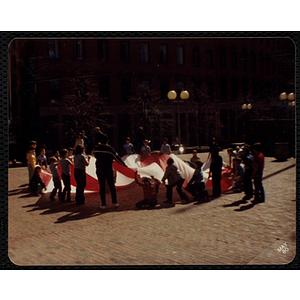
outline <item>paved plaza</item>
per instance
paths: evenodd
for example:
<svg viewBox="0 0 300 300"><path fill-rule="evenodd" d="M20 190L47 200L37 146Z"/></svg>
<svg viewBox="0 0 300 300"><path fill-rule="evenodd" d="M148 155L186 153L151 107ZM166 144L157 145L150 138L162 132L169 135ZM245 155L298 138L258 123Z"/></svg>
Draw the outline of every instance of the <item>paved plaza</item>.
<svg viewBox="0 0 300 300"><path fill-rule="evenodd" d="M134 183L125 189L116 191L120 208L112 208L110 195L106 196L108 209L104 212L99 209L100 201L99 193L86 193L86 204L79 206L73 203L48 200L50 191L40 197L29 195L27 189L28 172L26 167L9 168L8 201L8 249L10 261L19 266L130 266L155 265L160 266L169 265L173 266L196 265L260 265L271 264L278 265L287 264L294 259L296 252L296 175L295 158L280 162L270 157L266 157L263 183L266 195L266 202L254 205L249 201L242 201L243 193L229 193L209 202L198 204L193 203L181 204L179 197L174 189L174 205L164 204L165 196L165 187L160 185L158 199L159 204L155 209L135 210L135 203L143 198L143 190ZM208 153L199 153L201 160L205 161ZM224 161L228 161L226 151L221 151ZM183 159L189 159L191 154L178 156Z"/></svg>

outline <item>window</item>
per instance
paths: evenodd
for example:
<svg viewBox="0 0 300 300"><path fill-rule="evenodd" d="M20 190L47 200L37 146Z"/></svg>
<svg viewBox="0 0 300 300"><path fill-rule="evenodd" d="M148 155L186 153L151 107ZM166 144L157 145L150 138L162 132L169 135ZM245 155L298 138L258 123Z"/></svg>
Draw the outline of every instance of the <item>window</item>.
<svg viewBox="0 0 300 300"><path fill-rule="evenodd" d="M53 80L49 80L49 95L50 101L51 103L55 103L56 101L60 100L61 96L61 87L60 80L56 79L51 79Z"/></svg>
<svg viewBox="0 0 300 300"><path fill-rule="evenodd" d="M194 78L193 81L193 85L194 101L196 102L200 102L201 98L201 82L199 78Z"/></svg>
<svg viewBox="0 0 300 300"><path fill-rule="evenodd" d="M49 58L54 59L59 59L60 57L59 44L59 40L50 40L49 43Z"/></svg>
<svg viewBox="0 0 300 300"><path fill-rule="evenodd" d="M237 100L238 96L238 81L237 76L232 76L231 82L232 90L232 99L233 101Z"/></svg>
<svg viewBox="0 0 300 300"><path fill-rule="evenodd" d="M178 81L177 84L177 97L180 98L180 94L184 89L185 91L185 82L183 81Z"/></svg>
<svg viewBox="0 0 300 300"><path fill-rule="evenodd" d="M168 56L167 45L165 44L160 44L159 47L159 60L160 64L166 64L164 65L168 64Z"/></svg>
<svg viewBox="0 0 300 300"><path fill-rule="evenodd" d="M140 44L141 54L141 62L145 63L149 63L149 43L142 43Z"/></svg>
<svg viewBox="0 0 300 300"><path fill-rule="evenodd" d="M102 61L108 61L108 42L105 40L98 40L98 59Z"/></svg>
<svg viewBox="0 0 300 300"><path fill-rule="evenodd" d="M238 60L237 55L237 51L235 47L231 47L230 51L231 57L231 66L233 69L237 69L238 65L237 67Z"/></svg>
<svg viewBox="0 0 300 300"><path fill-rule="evenodd" d="M242 52L242 66L243 70L247 70L247 52L243 47Z"/></svg>
<svg viewBox="0 0 300 300"><path fill-rule="evenodd" d="M245 77L243 77L242 80L242 94L245 99L248 95L248 79Z"/></svg>
<svg viewBox="0 0 300 300"><path fill-rule="evenodd" d="M256 55L254 51L251 51L250 56L251 69L252 71L256 71Z"/></svg>
<svg viewBox="0 0 300 300"><path fill-rule="evenodd" d="M104 101L109 101L110 93L110 89L109 78L100 78L99 81L99 98Z"/></svg>
<svg viewBox="0 0 300 300"><path fill-rule="evenodd" d="M221 68L225 68L226 66L226 49L223 47L222 46L219 50L219 65Z"/></svg>
<svg viewBox="0 0 300 300"><path fill-rule="evenodd" d="M227 80L225 76L223 75L221 75L220 78L219 83L220 81L220 97L221 101L226 101L227 99Z"/></svg>
<svg viewBox="0 0 300 300"><path fill-rule="evenodd" d="M182 46L177 46L176 54L177 56L177 65L184 65L184 47Z"/></svg>
<svg viewBox="0 0 300 300"><path fill-rule="evenodd" d="M120 60L124 62L130 62L130 46L129 41L121 41L120 44Z"/></svg>
<svg viewBox="0 0 300 300"><path fill-rule="evenodd" d="M200 65L199 47L195 46L192 50L193 64L194 67L199 67Z"/></svg>
<svg viewBox="0 0 300 300"><path fill-rule="evenodd" d="M207 68L212 69L213 67L213 51L210 49L209 48L206 52L206 64Z"/></svg>
<svg viewBox="0 0 300 300"><path fill-rule="evenodd" d="M75 43L75 59L79 60L83 60L84 58L84 41L82 40L77 40L73 43Z"/></svg>
<svg viewBox="0 0 300 300"><path fill-rule="evenodd" d="M167 80L162 80L160 84L161 98L162 99L166 99L167 97L167 95L169 91L169 81Z"/></svg>
<svg viewBox="0 0 300 300"><path fill-rule="evenodd" d="M264 57L262 53L260 51L259 56L259 60L260 72L263 73L264 71Z"/></svg>
<svg viewBox="0 0 300 300"><path fill-rule="evenodd" d="M121 79L121 98L123 102L128 102L131 96L131 79L129 78L125 78Z"/></svg>

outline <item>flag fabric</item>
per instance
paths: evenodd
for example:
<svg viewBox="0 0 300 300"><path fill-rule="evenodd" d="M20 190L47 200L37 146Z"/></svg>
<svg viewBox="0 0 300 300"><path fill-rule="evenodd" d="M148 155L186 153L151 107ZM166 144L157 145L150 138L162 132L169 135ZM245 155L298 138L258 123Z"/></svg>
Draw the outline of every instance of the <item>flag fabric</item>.
<svg viewBox="0 0 300 300"><path fill-rule="evenodd" d="M161 181L167 166L167 161L170 157L173 158L175 164L185 179L183 186L183 189L192 177L195 170L188 164L183 161L174 154L160 154L144 155L133 154L123 156L122 159L128 167L123 166L114 161L113 165L115 171L116 177L115 185L117 190L125 188L134 183L135 171L137 171L138 177L153 177ZM86 169L86 174L87 184L84 192L99 192L99 186L96 171L95 158L91 157L89 166ZM229 176L231 170L223 164L221 184L221 190L224 191L229 190L233 183ZM54 188L52 178L52 174L44 168L40 176L47 187L48 191ZM211 188L212 184L209 178L209 169L211 160L209 158L202 167L205 181L207 188ZM76 193L76 181L74 177L74 166L70 166L71 170L71 191ZM61 170L59 167L59 171L61 175Z"/></svg>

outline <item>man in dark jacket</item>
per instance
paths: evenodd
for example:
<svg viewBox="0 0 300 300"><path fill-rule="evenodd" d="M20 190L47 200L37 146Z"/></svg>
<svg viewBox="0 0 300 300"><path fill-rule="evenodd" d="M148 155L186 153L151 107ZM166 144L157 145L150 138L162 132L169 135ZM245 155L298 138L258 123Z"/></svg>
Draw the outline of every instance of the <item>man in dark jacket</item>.
<svg viewBox="0 0 300 300"><path fill-rule="evenodd" d="M112 200L114 207L118 207L119 205L117 202L116 192L114 178L114 172L112 166L113 161L116 160L120 165L126 166L124 162L123 162L121 158L112 147L108 145L108 137L104 135L100 140L100 144L97 145L94 150L94 155L96 159L96 172L100 188L100 192L101 204L100 208L105 210L106 206L105 185L105 181L106 179L110 189Z"/></svg>
<svg viewBox="0 0 300 300"><path fill-rule="evenodd" d="M221 193L221 179L223 160L222 158L219 154L219 152L217 148L214 148L212 151L211 156L210 175L211 178L212 176L212 181L213 193L212 197L215 198L220 197Z"/></svg>

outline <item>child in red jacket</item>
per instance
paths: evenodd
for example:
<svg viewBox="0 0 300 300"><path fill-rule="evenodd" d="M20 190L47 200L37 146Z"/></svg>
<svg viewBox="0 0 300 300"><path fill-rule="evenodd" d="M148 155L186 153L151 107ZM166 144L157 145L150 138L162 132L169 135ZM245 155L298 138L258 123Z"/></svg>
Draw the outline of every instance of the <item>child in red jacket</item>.
<svg viewBox="0 0 300 300"><path fill-rule="evenodd" d="M136 207L140 209L147 206L151 207L155 207L157 204L157 197L158 189L160 182L152 176L152 179L145 177L142 178L142 182L138 181L136 176L137 172L135 172L135 181L138 185L142 187L144 192L144 198L143 200L136 203Z"/></svg>

